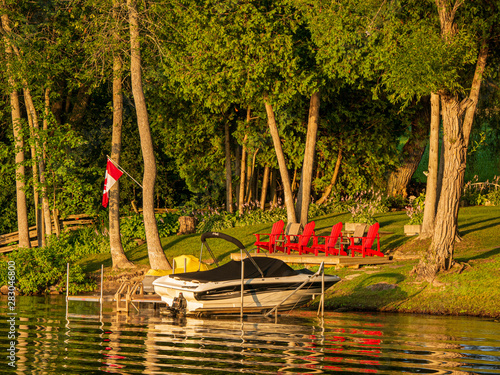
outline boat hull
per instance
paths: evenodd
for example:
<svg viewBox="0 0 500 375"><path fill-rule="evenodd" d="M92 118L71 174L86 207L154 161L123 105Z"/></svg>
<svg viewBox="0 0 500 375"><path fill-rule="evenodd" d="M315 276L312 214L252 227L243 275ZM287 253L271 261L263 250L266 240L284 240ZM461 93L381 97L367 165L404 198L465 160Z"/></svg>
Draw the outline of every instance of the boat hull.
<svg viewBox="0 0 500 375"><path fill-rule="evenodd" d="M200 283L196 281L176 280L175 275L163 277L154 281L155 291L168 305L172 306L173 300L182 294L187 304L186 309L188 313L200 313L204 312L219 313L232 313L241 311L242 301L244 312L261 312L269 310L280 304L279 311L289 310L304 305L322 293L322 277L318 275L299 274L293 276L273 278L251 279L245 279L244 285L243 302L241 297L241 281L237 279L219 282ZM324 275L324 286L325 290L340 280L337 276ZM301 289L296 290L302 283L306 283Z"/></svg>

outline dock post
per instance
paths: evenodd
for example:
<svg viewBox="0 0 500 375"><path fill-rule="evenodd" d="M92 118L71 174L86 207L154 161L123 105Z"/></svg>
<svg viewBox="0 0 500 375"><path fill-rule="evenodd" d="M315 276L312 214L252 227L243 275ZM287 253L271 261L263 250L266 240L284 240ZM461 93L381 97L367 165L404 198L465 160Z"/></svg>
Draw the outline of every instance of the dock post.
<svg viewBox="0 0 500 375"><path fill-rule="evenodd" d="M244 261L242 251L241 252L241 258L240 256L241 262L241 299L240 314L240 318L243 319L243 313L244 295Z"/></svg>
<svg viewBox="0 0 500 375"><path fill-rule="evenodd" d="M188 272L187 271L187 258L184 258L184 273Z"/></svg>
<svg viewBox="0 0 500 375"><path fill-rule="evenodd" d="M325 273L324 262L322 262L320 266L321 274L321 287L322 285L321 292L321 296L318 308L317 315L318 316L324 317L324 301L325 303L324 296L325 292L324 285L324 279Z"/></svg>
<svg viewBox="0 0 500 375"><path fill-rule="evenodd" d="M101 284L100 301L100 314L102 318L102 314L103 298L103 264L101 264Z"/></svg>
<svg viewBox="0 0 500 375"><path fill-rule="evenodd" d="M69 292L69 263L67 263L67 275L66 282L67 280L66 287L66 319L68 316L68 310Z"/></svg>

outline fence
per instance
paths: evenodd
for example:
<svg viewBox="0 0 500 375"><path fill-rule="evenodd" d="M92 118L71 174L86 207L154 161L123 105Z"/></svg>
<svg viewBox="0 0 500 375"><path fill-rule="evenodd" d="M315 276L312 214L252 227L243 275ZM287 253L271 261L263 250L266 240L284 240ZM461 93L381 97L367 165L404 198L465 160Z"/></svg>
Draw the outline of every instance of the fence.
<svg viewBox="0 0 500 375"><path fill-rule="evenodd" d="M84 214L77 214L71 215L62 220L58 220L59 226L63 231L79 229L87 225L93 224L94 220L91 216ZM18 247L19 238L18 231L7 234L0 235L0 253L6 253L12 251ZM29 228L29 234L31 246L34 247L38 246L37 233L37 226L33 226ZM154 213L159 213L176 212L176 209L164 209L156 208ZM142 215L142 207L139 211ZM54 227L54 222L51 223Z"/></svg>
<svg viewBox="0 0 500 375"><path fill-rule="evenodd" d="M86 225L94 223L94 220L90 216L83 214L79 215L70 215L64 219L59 221L60 226L65 230L73 230L81 228ZM19 235L18 231L7 234L0 235L0 253L6 253L11 251L17 248L19 240ZM37 226L33 226L29 228L29 232L30 242L32 247L38 245L37 234ZM54 222L51 223L54 225Z"/></svg>

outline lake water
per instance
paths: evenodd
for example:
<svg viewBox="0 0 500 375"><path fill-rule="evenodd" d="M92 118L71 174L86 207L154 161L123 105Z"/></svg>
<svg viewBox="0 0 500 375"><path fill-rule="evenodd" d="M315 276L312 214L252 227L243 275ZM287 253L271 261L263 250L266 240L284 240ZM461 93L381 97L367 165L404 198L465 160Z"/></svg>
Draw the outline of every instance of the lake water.
<svg viewBox="0 0 500 375"><path fill-rule="evenodd" d="M145 308L127 315L114 313L112 304L104 305L102 317L97 303L70 301L67 318L65 300L63 296L40 297L18 297L14 311L8 310L6 298L1 300L0 321L2 359L0 363L0 373L35 374L229 374L233 373L254 374L312 374L365 373L388 374L412 373L425 374L500 374L500 322L489 319L374 313L326 313L324 319L318 319L313 311L299 310L289 315L282 314L276 323L259 316L242 321L236 318L202 319L193 318L175 319L161 315L155 310ZM12 331L16 335L14 364L8 359ZM15 316L15 325L10 319Z"/></svg>

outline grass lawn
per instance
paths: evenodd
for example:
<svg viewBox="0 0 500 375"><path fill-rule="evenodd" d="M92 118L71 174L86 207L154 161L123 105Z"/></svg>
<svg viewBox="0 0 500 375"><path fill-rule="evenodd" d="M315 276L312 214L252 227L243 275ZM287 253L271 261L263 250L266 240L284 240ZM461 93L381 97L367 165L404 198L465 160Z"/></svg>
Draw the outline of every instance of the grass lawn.
<svg viewBox="0 0 500 375"><path fill-rule="evenodd" d="M359 268L328 268L326 272L340 276L343 280L328 291L326 298L326 307L331 310L356 310L389 311L443 314L483 315L500 318L500 207L489 207L478 206L461 208L458 221L459 232L463 240L455 245L455 257L457 264L448 272L439 275L433 284L416 280L411 271L430 242L418 240L414 237L406 237L403 232L403 225L409 220L403 211L380 214L376 218L382 227L381 248L384 253L395 254L396 260L392 264L377 266L366 266ZM199 256L201 245L199 234L191 235L173 236L162 239L162 244L169 260L179 255L192 255ZM227 229L222 232L239 239L248 250L252 250L255 239L254 233L269 233L272 223L261 224ZM333 225L340 221L345 222L349 220L350 215L346 213L312 218L316 223L316 235L328 235ZM86 272L97 271L103 263L107 273L112 273L110 253L94 255L79 262ZM229 261L231 252L240 252L234 245L222 240L207 240L216 257L223 263ZM145 268L149 266L146 245L141 245L127 252L128 259ZM211 258L204 248L204 259Z"/></svg>

